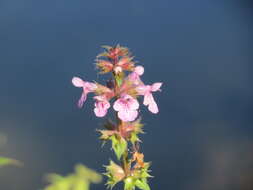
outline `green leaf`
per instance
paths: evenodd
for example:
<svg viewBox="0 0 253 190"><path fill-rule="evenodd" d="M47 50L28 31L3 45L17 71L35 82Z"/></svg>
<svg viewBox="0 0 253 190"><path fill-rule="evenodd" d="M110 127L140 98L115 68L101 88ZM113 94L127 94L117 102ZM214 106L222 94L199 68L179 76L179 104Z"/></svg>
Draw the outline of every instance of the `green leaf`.
<svg viewBox="0 0 253 190"><path fill-rule="evenodd" d="M137 134L133 132L131 135L130 140L132 144L135 144L136 142L140 142L140 139L139 139Z"/></svg>
<svg viewBox="0 0 253 190"><path fill-rule="evenodd" d="M5 157L0 157L0 167L6 166L9 165L22 166L22 163L20 161L12 159Z"/></svg>
<svg viewBox="0 0 253 190"><path fill-rule="evenodd" d="M81 179L78 179L74 181L72 187L73 190L89 190L89 183L88 183L85 181Z"/></svg>
<svg viewBox="0 0 253 190"><path fill-rule="evenodd" d="M65 178L57 174L51 173L53 174L50 174L46 176L46 180L51 183L55 183L60 181L64 179Z"/></svg>
<svg viewBox="0 0 253 190"><path fill-rule="evenodd" d="M94 171L81 164L77 164L75 167L75 173L72 173L66 176L62 176L57 174L51 174L47 175L47 180L50 184L43 190L89 190L90 183L98 183L102 181L102 176Z"/></svg>
<svg viewBox="0 0 253 190"><path fill-rule="evenodd" d="M135 184L139 189L144 190L150 190L150 188L148 184L147 183L146 181L145 183L146 179L145 181L137 180L136 179Z"/></svg>
<svg viewBox="0 0 253 190"><path fill-rule="evenodd" d="M112 147L115 153L118 160L120 160L121 157L126 150L127 148L127 142L124 138L120 137L119 136L119 140L116 136L117 135L112 135L114 136L111 136L112 143Z"/></svg>

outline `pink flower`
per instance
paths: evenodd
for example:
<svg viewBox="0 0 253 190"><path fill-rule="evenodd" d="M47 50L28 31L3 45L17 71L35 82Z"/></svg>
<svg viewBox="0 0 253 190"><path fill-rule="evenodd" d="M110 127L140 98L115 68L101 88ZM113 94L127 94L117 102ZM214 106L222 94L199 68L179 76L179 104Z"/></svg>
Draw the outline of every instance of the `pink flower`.
<svg viewBox="0 0 253 190"><path fill-rule="evenodd" d="M159 111L158 107L153 97L152 92L159 91L161 91L160 88L162 85L162 83L158 82L159 83L155 83L152 85L141 85L136 88L136 89L139 94L139 95L143 95L144 96L144 100L143 104L146 106L148 106L149 111L156 114L156 113L160 112Z"/></svg>
<svg viewBox="0 0 253 190"><path fill-rule="evenodd" d="M141 74L142 76L144 72L144 67L140 66L136 66L138 67L135 67L133 72L128 75L128 80L132 81L135 85L138 85L142 83L141 79L140 78Z"/></svg>
<svg viewBox="0 0 253 190"><path fill-rule="evenodd" d="M118 116L121 120L125 122L130 121L131 121L135 120L138 115L138 113L137 109L139 108L139 104L138 101L131 96L126 94L124 94L117 100L115 102L113 106L114 110L117 111L118 111Z"/></svg>
<svg viewBox="0 0 253 190"><path fill-rule="evenodd" d="M94 112L97 117L103 117L107 114L107 110L110 108L110 104L108 100L107 100L105 96L95 96L94 99L96 100L95 105Z"/></svg>
<svg viewBox="0 0 253 190"><path fill-rule="evenodd" d="M92 92L96 89L96 85L93 83L88 82L84 81L78 77L73 77L72 82L73 85L77 87L83 88L83 91L81 96L78 102L78 107L80 108L82 107L84 102L86 101L87 95L88 93Z"/></svg>

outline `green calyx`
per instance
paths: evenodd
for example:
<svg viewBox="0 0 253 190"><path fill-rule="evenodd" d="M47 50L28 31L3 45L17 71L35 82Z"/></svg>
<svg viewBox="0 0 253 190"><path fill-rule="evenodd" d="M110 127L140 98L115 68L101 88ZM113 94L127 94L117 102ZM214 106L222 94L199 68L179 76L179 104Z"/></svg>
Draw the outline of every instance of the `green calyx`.
<svg viewBox="0 0 253 190"><path fill-rule="evenodd" d="M106 173L104 173L108 178L106 185L110 188L112 189L117 183L124 179L125 175L123 168L116 164L112 161L109 162L111 163L107 166L106 167Z"/></svg>
<svg viewBox="0 0 253 190"><path fill-rule="evenodd" d="M150 177L153 177L148 173L149 171L150 163L146 162L145 163L143 168L136 168L132 170L131 175L132 176L127 177L124 181L125 185L125 189L123 190L133 190L137 187L138 189L145 190L150 190L150 188L148 184L148 180L146 180Z"/></svg>
<svg viewBox="0 0 253 190"><path fill-rule="evenodd" d="M112 135L110 138L112 142L112 147L115 153L118 160L120 160L122 156L127 149L127 141L125 139L118 135Z"/></svg>
<svg viewBox="0 0 253 190"><path fill-rule="evenodd" d="M116 82L116 87L120 87L123 83L124 78L125 76L124 72L115 73L115 71L113 74L115 82Z"/></svg>

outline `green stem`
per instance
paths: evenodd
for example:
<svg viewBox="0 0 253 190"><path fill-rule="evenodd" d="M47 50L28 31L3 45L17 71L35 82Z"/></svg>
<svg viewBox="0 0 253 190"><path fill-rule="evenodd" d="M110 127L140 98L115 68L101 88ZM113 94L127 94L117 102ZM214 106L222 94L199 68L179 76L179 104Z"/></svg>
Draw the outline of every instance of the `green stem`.
<svg viewBox="0 0 253 190"><path fill-rule="evenodd" d="M122 157L122 166L125 172L125 173L127 177L130 173L130 169L128 161L128 150L126 150Z"/></svg>
<svg viewBox="0 0 253 190"><path fill-rule="evenodd" d="M130 166L128 160L128 150L127 148L122 157L121 163L122 165L122 169L123 168L126 175L127 176L129 175L130 171ZM116 94L117 92L120 87L120 86L117 80L122 80L123 80L124 74L121 75L122 78L118 79L116 78L116 74L114 73L113 72L113 76L115 83L115 88L114 90ZM123 122L118 116L116 111L116 115L117 125L119 126L117 126L119 133L122 129L121 128L123 124Z"/></svg>

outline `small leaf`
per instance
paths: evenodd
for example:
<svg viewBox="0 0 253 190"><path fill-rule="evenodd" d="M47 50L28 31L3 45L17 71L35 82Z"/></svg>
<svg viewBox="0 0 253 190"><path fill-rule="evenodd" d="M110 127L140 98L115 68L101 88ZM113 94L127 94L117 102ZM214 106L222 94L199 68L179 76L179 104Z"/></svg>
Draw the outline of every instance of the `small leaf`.
<svg viewBox="0 0 253 190"><path fill-rule="evenodd" d="M101 136L99 138L102 140L107 140L113 135L118 132L114 131L116 130L96 130L101 133Z"/></svg>
<svg viewBox="0 0 253 190"><path fill-rule="evenodd" d="M130 139L131 143L134 144L137 142L141 142L141 141L138 136L135 132L132 132Z"/></svg>
<svg viewBox="0 0 253 190"><path fill-rule="evenodd" d="M150 189L149 185L145 182L140 180L136 180L135 183L135 184L139 189L144 190L150 190Z"/></svg>
<svg viewBox="0 0 253 190"><path fill-rule="evenodd" d="M0 167L1 167L9 165L22 166L23 165L20 161L12 159L5 157L0 157Z"/></svg>
<svg viewBox="0 0 253 190"><path fill-rule="evenodd" d="M117 135L112 135L114 136L111 136L112 143L112 147L115 153L118 160L120 160L121 157L126 150L127 148L127 143L125 139L121 137L119 139L115 136Z"/></svg>

